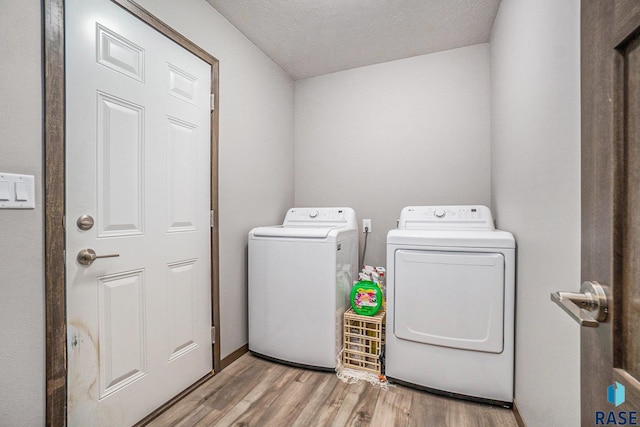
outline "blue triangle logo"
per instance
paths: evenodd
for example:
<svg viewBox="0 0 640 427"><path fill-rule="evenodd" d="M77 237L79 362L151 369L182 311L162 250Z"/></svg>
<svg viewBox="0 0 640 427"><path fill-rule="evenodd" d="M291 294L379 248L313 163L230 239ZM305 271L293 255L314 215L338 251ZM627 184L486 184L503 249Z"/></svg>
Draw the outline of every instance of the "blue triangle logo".
<svg viewBox="0 0 640 427"><path fill-rule="evenodd" d="M625 402L625 388L623 385L616 381L615 384L610 385L607 390L607 399L609 403L613 404L617 407Z"/></svg>

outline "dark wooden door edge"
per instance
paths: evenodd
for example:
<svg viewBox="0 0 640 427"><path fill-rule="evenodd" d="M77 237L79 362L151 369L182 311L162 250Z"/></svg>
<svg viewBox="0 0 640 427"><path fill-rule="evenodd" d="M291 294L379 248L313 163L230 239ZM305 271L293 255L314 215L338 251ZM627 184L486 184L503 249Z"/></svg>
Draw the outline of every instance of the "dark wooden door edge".
<svg viewBox="0 0 640 427"><path fill-rule="evenodd" d="M45 274L46 360L46 425L52 427L67 425L66 307L64 254L65 246L64 216L65 202L65 127L64 0L43 0L43 69L44 91L43 110L44 170ZM111 0L212 66L211 85L215 106L211 114L211 208L217 217L218 211L218 177L219 61L131 0ZM216 333L213 349L214 373L222 369L220 356L219 275L219 225L216 217L216 227L212 229L211 239L212 251L212 318Z"/></svg>

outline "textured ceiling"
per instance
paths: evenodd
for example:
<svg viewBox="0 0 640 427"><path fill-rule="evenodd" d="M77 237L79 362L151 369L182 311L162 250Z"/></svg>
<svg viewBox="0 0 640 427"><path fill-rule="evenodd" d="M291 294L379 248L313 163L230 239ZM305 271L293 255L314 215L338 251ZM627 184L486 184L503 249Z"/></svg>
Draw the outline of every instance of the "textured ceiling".
<svg viewBox="0 0 640 427"><path fill-rule="evenodd" d="M206 0L255 44L295 79L300 79L372 64L487 42L489 38L500 0L260 0Z"/></svg>

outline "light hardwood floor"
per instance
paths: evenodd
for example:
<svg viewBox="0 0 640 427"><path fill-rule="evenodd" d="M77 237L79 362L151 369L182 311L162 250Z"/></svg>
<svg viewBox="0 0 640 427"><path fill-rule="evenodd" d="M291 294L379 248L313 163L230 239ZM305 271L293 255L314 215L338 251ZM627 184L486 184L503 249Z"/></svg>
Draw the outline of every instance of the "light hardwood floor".
<svg viewBox="0 0 640 427"><path fill-rule="evenodd" d="M488 427L517 426L513 411L503 408L443 397L397 385L383 391L364 382L350 385L342 382L332 372L320 372L290 367L261 359L247 353L187 396L148 425L156 427L179 426L253 426L257 427L358 426L446 426L461 427L484 426Z"/></svg>

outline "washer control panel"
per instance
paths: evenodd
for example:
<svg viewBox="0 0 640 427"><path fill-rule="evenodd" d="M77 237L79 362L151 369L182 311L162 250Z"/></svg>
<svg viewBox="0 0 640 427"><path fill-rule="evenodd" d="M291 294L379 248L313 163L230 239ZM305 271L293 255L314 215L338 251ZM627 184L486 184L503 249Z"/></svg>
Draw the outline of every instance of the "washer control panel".
<svg viewBox="0 0 640 427"><path fill-rule="evenodd" d="M287 213L282 226L326 227L341 227L356 228L357 221L354 210L350 208L291 208Z"/></svg>
<svg viewBox="0 0 640 427"><path fill-rule="evenodd" d="M495 229L492 214L488 207L480 205L460 205L458 206L414 206L406 207L402 210L398 225L398 228L405 229L479 229L491 230Z"/></svg>

